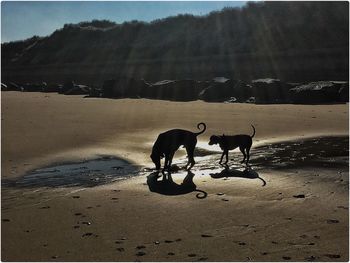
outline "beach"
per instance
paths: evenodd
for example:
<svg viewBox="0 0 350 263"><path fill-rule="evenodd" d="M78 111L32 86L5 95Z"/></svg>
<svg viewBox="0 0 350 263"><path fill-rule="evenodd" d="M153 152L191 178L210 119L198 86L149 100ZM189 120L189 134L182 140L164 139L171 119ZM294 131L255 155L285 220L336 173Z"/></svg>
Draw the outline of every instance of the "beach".
<svg viewBox="0 0 350 263"><path fill-rule="evenodd" d="M349 117L348 104L324 105L261 105L234 103L176 102L140 99L106 99L43 93L1 92L2 158L2 242L1 260L6 261L349 261L348 224L348 137ZM196 131L198 122L206 122L207 131L198 137L196 164L190 173L183 170L172 173L173 182L156 178L150 158L151 148L159 133L174 128ZM251 155L252 170L246 170L239 162L242 157L238 152L232 153L228 168L219 166L220 153L217 148L208 146L209 137L214 134L252 134L251 123L256 129ZM93 183L75 180L69 184L55 175L58 165L77 163L73 169L89 170L77 174L89 176ZM101 169L95 171L86 163L101 158L107 162L118 161L110 167L123 175L121 180L105 177ZM174 162L180 166L186 162L183 149L175 155ZM49 175L39 179L37 169L46 168Z"/></svg>

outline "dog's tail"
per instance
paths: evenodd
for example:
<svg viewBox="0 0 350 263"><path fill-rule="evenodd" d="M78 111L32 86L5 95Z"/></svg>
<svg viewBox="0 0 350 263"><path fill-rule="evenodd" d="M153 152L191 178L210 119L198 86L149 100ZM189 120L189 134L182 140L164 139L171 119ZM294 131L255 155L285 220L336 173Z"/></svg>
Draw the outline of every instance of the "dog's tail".
<svg viewBox="0 0 350 263"><path fill-rule="evenodd" d="M198 199L203 199L207 197L207 192L204 192L206 191L196 189L195 192L199 192L196 194L196 196Z"/></svg>
<svg viewBox="0 0 350 263"><path fill-rule="evenodd" d="M195 134L197 135L197 136L205 132L206 128L206 124L202 122L200 123L198 123L197 128L200 129L200 126L203 126L203 130Z"/></svg>
<svg viewBox="0 0 350 263"><path fill-rule="evenodd" d="M253 135L252 133L251 138L253 138L255 134L255 127L252 125L251 125L253 129Z"/></svg>

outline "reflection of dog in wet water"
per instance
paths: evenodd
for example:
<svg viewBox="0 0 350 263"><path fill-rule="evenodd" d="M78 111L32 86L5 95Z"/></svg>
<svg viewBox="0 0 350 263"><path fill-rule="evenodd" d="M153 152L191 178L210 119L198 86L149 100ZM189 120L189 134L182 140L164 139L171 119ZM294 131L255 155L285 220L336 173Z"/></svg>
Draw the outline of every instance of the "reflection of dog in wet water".
<svg viewBox="0 0 350 263"><path fill-rule="evenodd" d="M241 134L239 135L227 136L223 134L222 136L212 135L210 138L209 145L218 144L223 151L219 164L221 164L223 159L223 156L226 155L226 162L223 164L227 164L228 160L228 154L229 150L232 150L238 147L243 154L245 158L240 162L243 163L246 161L247 166L249 161L250 155L250 149L252 145L252 138L254 137L255 133L255 129L253 125L251 125L253 129L253 133L250 137L250 135Z"/></svg>
<svg viewBox="0 0 350 263"><path fill-rule="evenodd" d="M230 168L226 165L223 165L226 167L219 173L211 173L210 175L213 179L217 179L227 177L238 177L250 179L260 179L263 183L262 187L266 185L266 181L262 178L261 178L257 172L250 168L246 168L246 169L242 171L234 169L228 169Z"/></svg>
<svg viewBox="0 0 350 263"><path fill-rule="evenodd" d="M206 129L205 123L200 123L196 126L199 130L201 125L203 126L203 130L197 133L185 130L179 129L173 129L166 132L160 134L155 142L150 156L155 165L157 170L159 170L161 166L161 158L165 157L164 170L171 167L172 160L175 153L180 146L184 146L186 149L188 157L188 162L186 165L186 169L190 165L188 169L190 169L195 165L194 156L194 150L197 143L197 136L203 133Z"/></svg>
<svg viewBox="0 0 350 263"><path fill-rule="evenodd" d="M165 195L182 195L187 194L193 192L200 192L195 196L200 199L206 198L207 194L206 192L197 189L193 181L194 173L188 171L186 176L181 184L176 184L173 180L170 172L166 173L163 173L163 177L161 181L157 179L160 177L158 172L151 173L147 178L147 183L151 192L154 192Z"/></svg>

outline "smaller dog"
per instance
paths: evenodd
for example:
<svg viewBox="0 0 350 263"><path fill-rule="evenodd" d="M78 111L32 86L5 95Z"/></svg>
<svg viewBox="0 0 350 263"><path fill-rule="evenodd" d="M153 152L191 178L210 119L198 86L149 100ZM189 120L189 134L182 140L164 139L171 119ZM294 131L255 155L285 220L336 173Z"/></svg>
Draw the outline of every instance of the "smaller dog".
<svg viewBox="0 0 350 263"><path fill-rule="evenodd" d="M239 134L241 135L226 136L223 134L222 136L218 136L214 135L210 137L209 145L218 144L223 151L219 164L221 164L223 159L223 156L226 155L226 162L223 164L227 164L228 160L228 154L229 150L232 150L238 147L239 147L244 156L244 159L240 163L244 163L246 159L246 165L248 165L249 160L250 156L249 152L252 145L252 138L254 137L255 133L255 129L253 125L251 125L253 129L253 133L250 137L250 135Z"/></svg>

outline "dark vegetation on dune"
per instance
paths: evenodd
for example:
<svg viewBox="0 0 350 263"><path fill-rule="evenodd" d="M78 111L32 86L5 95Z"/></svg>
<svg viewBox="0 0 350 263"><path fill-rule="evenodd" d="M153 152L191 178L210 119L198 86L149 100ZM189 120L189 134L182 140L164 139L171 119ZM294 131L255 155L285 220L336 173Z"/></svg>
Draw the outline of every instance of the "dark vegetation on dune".
<svg viewBox="0 0 350 263"><path fill-rule="evenodd" d="M200 99L208 101L232 101L266 103L323 103L348 101L348 82L349 33L348 2L250 2L242 8L226 8L204 16L182 15L153 21L149 23L134 21L118 24L105 20L68 24L46 37L33 37L26 40L2 44L2 81L6 86L2 86L2 90L53 91L71 94L87 94L91 96L145 98L165 99L186 101ZM218 76L224 76L229 79L213 79ZM89 86L73 84L72 80Z"/></svg>

